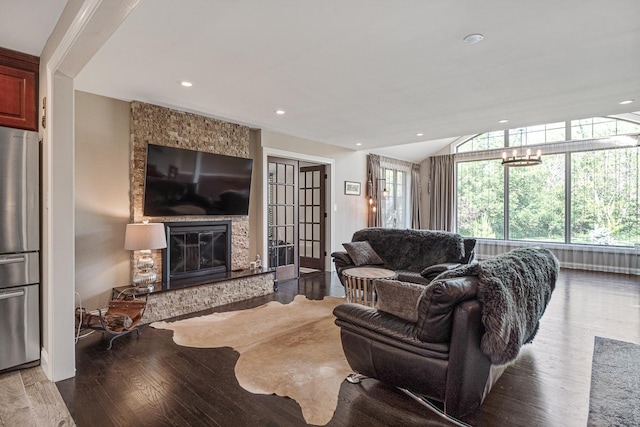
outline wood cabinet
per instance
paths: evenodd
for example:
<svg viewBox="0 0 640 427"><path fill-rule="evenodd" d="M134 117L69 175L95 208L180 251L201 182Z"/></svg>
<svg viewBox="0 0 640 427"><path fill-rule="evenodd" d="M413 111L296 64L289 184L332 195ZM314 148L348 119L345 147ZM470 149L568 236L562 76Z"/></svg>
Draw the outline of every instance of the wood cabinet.
<svg viewBox="0 0 640 427"><path fill-rule="evenodd" d="M38 82L39 58L34 56L6 49L0 47L0 126L3 126L38 131L38 115L37 111L38 99Z"/></svg>

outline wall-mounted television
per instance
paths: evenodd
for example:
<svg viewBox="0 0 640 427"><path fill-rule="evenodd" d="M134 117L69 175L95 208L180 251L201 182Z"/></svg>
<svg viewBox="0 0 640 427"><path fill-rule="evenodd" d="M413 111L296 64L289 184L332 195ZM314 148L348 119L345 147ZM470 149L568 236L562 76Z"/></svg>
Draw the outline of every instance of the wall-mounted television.
<svg viewBox="0 0 640 427"><path fill-rule="evenodd" d="M249 159L178 148L148 144L146 162L144 200L144 216L226 215L248 215L249 200L253 160Z"/></svg>

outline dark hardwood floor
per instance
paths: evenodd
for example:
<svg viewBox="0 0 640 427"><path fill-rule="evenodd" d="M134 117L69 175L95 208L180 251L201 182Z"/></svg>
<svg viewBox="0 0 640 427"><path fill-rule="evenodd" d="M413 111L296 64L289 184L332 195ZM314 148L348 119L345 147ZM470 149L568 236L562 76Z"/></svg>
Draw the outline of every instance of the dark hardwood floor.
<svg viewBox="0 0 640 427"><path fill-rule="evenodd" d="M232 349L201 349L182 347L172 343L172 331L160 330L144 326L139 339L134 336L118 338L109 352L98 332L77 344L77 373L74 378L56 383L78 426L305 426L299 406L292 399L252 394L238 386L233 369L238 356ZM594 335L640 343L640 279L636 276L562 270L556 289L541 323L540 331L533 343L525 346L516 362L505 371L480 409L462 420L475 426L585 426L587 421ZM358 385L343 383L336 412L329 426L444 426L449 424L398 391L369 378ZM320 299L327 295L345 295L335 273L318 273L303 276L300 280L281 283L278 293L213 309L208 312L252 308L274 299L287 304L297 294L304 294L309 298Z"/></svg>

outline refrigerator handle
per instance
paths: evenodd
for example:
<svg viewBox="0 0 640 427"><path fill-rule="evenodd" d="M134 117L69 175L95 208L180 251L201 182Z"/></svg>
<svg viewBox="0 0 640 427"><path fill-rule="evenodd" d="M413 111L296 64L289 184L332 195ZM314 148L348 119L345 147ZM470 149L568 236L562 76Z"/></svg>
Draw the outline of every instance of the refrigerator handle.
<svg viewBox="0 0 640 427"><path fill-rule="evenodd" d="M17 297L21 297L25 295L25 291L24 290L20 290L20 291L9 292L5 293L0 293L0 300L8 299Z"/></svg>
<svg viewBox="0 0 640 427"><path fill-rule="evenodd" d="M21 256L12 256L0 257L0 265L3 265L15 263L23 263L27 260L26 259L24 255L19 255Z"/></svg>

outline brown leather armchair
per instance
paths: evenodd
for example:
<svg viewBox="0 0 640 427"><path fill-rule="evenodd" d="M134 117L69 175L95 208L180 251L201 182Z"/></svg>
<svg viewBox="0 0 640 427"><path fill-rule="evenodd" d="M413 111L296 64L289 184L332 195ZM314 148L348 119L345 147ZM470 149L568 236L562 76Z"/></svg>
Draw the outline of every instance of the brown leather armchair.
<svg viewBox="0 0 640 427"><path fill-rule="evenodd" d="M386 312L385 295L381 287L382 282L395 284L402 283L397 281L377 281L378 309L355 304L343 304L335 308L336 324L341 327L341 335L344 352L351 367L360 374L414 392L443 403L445 413L454 417L464 416L478 408L503 370L493 366L490 360L481 350L480 344L484 329L481 319L482 309L476 297L477 279L473 277L462 277L439 282L434 293L427 299L422 292L417 305L415 315L402 310L393 314ZM398 290L390 289L397 297ZM406 283L398 286L407 287Z"/></svg>
<svg viewBox="0 0 640 427"><path fill-rule="evenodd" d="M559 272L559 262L549 250L538 248L520 248L477 263L463 265L443 273L426 286L394 280L379 280L374 282L378 299L376 309L355 304L343 304L335 308L336 324L340 326L343 349L351 368L359 373L412 392L443 403L445 415L459 417L471 413L480 405L508 364L517 358L521 346L532 341L539 327L539 323L553 292Z"/></svg>

